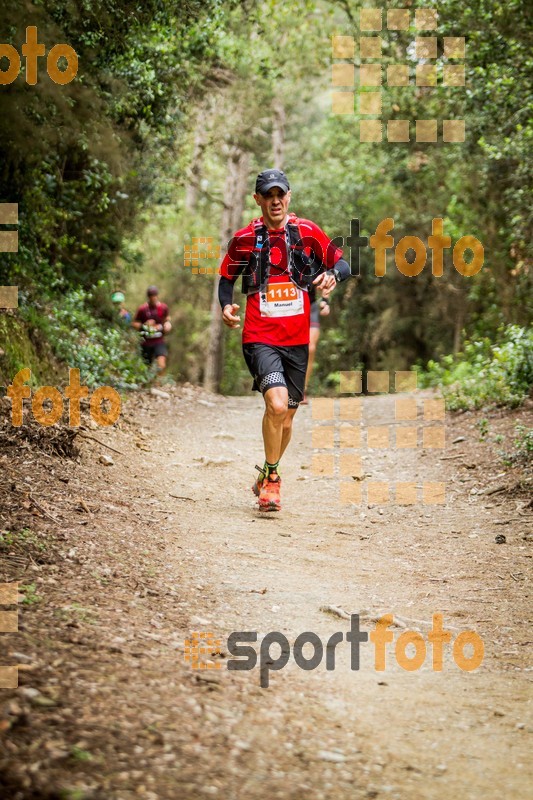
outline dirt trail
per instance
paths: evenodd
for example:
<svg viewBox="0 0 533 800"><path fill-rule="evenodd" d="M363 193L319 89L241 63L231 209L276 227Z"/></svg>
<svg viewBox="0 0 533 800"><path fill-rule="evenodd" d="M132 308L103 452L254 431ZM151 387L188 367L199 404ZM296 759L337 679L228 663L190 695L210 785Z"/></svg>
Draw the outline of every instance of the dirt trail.
<svg viewBox="0 0 533 800"><path fill-rule="evenodd" d="M446 505L340 505L338 480L312 474L311 407L299 410L293 439L283 465L283 511L277 515L260 515L249 490L253 464L260 461L260 398L222 398L183 388L167 400L151 397L128 404L117 429L93 434L123 452L109 468L98 465L99 445L85 442L81 463L32 471L34 497L47 486L48 509L62 524L41 521L42 528L58 536L53 555L27 567L22 582L34 581L40 600L22 609L19 634L9 635L8 663L17 663L14 652L25 654L28 670L19 672L22 691L0 690L7 725L0 764L13 799L36 797L171 800L216 796L226 798L343 799L374 798L525 798L531 796L531 674L526 663L530 642L528 581L531 559L525 502L483 492L498 485L499 466L484 463L470 416L447 420L447 449L374 450L364 455L363 470L373 481L447 481ZM371 642L361 646L361 669L352 672L347 641L337 645L335 670L302 671L294 663L292 647L298 634L313 630L325 644L335 631L347 632L351 623L320 610L327 604L361 614L362 630L374 630L373 618L387 612L403 618L411 629L440 612L454 639L461 630L475 630L485 641L485 659L480 669L469 673L456 667L448 644L442 673L431 670L431 645L423 667L410 673L395 665L393 644L387 645L387 670L376 672ZM282 632L291 644L291 657L283 671L271 672L269 689L259 688L259 670L227 671L225 642L232 631ZM225 651L221 669L194 670L184 661L184 641L192 630L213 631ZM394 424L393 396L364 399L364 426ZM13 471L25 468L21 456L4 463ZM5 565L0 580L17 578ZM507 544L497 545L494 537L504 532ZM23 687L35 688L40 694L31 698Z"/></svg>

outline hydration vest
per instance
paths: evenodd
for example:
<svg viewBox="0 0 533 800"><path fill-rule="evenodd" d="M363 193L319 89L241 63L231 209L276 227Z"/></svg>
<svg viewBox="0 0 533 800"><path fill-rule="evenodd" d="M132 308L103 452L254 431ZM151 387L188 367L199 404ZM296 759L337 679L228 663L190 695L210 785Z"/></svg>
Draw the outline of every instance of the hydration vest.
<svg viewBox="0 0 533 800"><path fill-rule="evenodd" d="M289 277L298 287L314 296L314 287L311 282L327 268L313 252L308 256L304 251L304 245L297 216L290 214L285 229L285 242L287 249L287 262ZM255 235L254 246L247 264L244 268L242 275L242 292L246 295L266 290L270 271L270 247L268 230L265 224L259 219L255 219L251 222Z"/></svg>

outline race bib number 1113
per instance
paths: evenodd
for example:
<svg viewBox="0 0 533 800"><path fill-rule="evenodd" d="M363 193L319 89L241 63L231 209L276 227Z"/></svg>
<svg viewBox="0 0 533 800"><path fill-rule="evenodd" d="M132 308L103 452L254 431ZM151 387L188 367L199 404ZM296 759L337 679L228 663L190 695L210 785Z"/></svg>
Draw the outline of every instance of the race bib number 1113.
<svg viewBox="0 0 533 800"><path fill-rule="evenodd" d="M266 293L261 293L260 302L260 311L262 316L274 317L281 316L292 316L304 313L303 291L291 282L282 283L273 283L268 286Z"/></svg>

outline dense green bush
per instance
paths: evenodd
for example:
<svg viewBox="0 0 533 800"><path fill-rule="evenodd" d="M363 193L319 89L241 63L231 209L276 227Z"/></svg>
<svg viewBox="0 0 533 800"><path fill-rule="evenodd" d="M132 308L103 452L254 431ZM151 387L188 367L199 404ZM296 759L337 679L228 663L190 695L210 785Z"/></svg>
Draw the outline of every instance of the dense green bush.
<svg viewBox="0 0 533 800"><path fill-rule="evenodd" d="M61 300L55 302L53 308L49 305L39 308L34 305L22 306L20 310L21 315L29 325L40 330L50 345L56 358L70 367L80 369L81 381L90 387L102 385L111 385L121 389L134 389L145 383L149 376L149 370L140 357L138 342L138 335L113 320L98 319L89 306L94 297L91 293L79 289L68 292Z"/></svg>
<svg viewBox="0 0 533 800"><path fill-rule="evenodd" d="M439 362L429 361L426 370L420 372L419 386L441 386L446 399L448 408L452 410L477 408L492 404L516 407L526 398L533 384L533 330L512 325L499 331L501 338L496 344L486 338L465 343L464 352L459 354L446 356Z"/></svg>

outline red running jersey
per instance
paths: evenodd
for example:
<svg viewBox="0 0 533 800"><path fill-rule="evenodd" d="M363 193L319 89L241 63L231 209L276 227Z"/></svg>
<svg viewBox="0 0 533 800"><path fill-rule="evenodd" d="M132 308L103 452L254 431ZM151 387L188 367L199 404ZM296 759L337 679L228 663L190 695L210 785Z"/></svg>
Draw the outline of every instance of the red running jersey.
<svg viewBox="0 0 533 800"><path fill-rule="evenodd" d="M276 346L293 346L309 344L310 306L308 292L299 289L291 280L288 269L286 235L285 229L268 230L271 266L266 296L256 292L247 296L245 319L242 337L243 344L260 343ZM342 250L334 246L325 232L310 220L294 218L291 214L290 221L297 222L306 254L315 253L328 269L332 269L337 261L342 257ZM220 267L220 275L232 279L243 260L247 260L255 245L255 229L252 221L248 226L235 233Z"/></svg>
<svg viewBox="0 0 533 800"><path fill-rule="evenodd" d="M156 324L161 324L169 317L169 308L165 303L158 302L155 308L151 308L148 303L141 305L137 310L134 321L144 323L150 319L154 320ZM160 337L147 338L142 341L143 346L154 346L164 341L164 336L158 336Z"/></svg>

